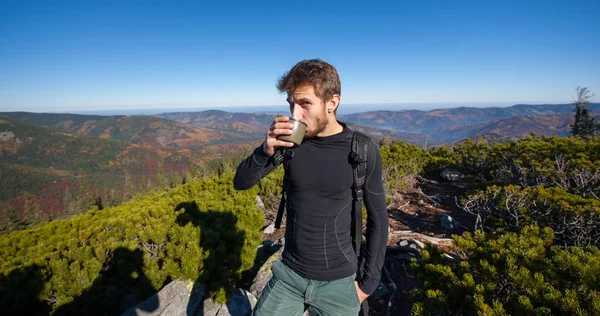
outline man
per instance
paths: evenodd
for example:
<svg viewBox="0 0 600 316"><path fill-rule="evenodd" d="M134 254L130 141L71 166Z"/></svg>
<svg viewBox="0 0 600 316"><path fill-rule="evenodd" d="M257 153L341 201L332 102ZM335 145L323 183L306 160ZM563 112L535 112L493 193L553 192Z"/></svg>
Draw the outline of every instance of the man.
<svg viewBox="0 0 600 316"><path fill-rule="evenodd" d="M380 280L387 241L388 225L381 171L381 158L376 145L370 141L368 148L368 157L376 157L368 163L364 191L364 199L367 210L366 250L363 255L364 268L357 281L358 260L353 247L351 232L351 222L353 170L349 160L353 132L335 117L340 101L341 85L337 70L329 64L320 60L304 60L295 65L291 70L279 79L277 88L282 92L286 92L292 118L307 124L305 137L301 145L295 148L293 158L289 161L286 172L288 178L287 203L286 240L282 260L272 266L273 276L263 291L255 309L255 315L301 315L306 308L311 307L321 315L357 315L361 304L376 288ZM276 139L280 135L289 135L293 126L289 121L289 116L277 117L266 133L265 142L238 166L233 185L238 190L251 188L277 166L273 162L276 149L294 147L293 143Z"/></svg>

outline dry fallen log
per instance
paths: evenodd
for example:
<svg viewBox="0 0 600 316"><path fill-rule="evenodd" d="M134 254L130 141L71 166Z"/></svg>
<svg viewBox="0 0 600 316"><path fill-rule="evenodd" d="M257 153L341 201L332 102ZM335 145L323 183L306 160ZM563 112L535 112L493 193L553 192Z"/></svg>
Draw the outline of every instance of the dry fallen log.
<svg viewBox="0 0 600 316"><path fill-rule="evenodd" d="M434 245L449 245L454 243L454 240L451 238L438 238L432 237L412 231L400 230L402 231L392 231L390 234L398 236L405 236L408 238L424 241L428 242Z"/></svg>

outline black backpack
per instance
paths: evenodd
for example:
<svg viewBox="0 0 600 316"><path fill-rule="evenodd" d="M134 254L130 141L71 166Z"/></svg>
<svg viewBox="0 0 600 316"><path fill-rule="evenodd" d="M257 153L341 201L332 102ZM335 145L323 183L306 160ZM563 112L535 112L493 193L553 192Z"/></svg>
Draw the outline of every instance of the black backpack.
<svg viewBox="0 0 600 316"><path fill-rule="evenodd" d="M362 240L362 206L364 194L363 189L365 183L367 166L369 162L368 155L368 148L371 138L364 133L353 131L353 136L349 160L353 168L353 205L352 212L351 231L354 249L359 260L359 266L357 270L358 278L362 272L362 265L360 260ZM275 229L279 229L281 224L286 203L286 193L288 181L288 174L287 172L289 160L293 158L294 154L293 149L285 148L285 150L277 151L274 158L277 165L283 162L284 166L284 175L282 191L282 195L275 222ZM368 304L366 299L362 304L360 315L368 315Z"/></svg>

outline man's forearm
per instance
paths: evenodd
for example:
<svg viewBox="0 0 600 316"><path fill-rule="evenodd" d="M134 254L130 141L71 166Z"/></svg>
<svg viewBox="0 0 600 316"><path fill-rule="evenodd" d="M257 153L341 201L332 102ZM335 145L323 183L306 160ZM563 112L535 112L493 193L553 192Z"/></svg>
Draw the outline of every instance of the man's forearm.
<svg viewBox="0 0 600 316"><path fill-rule="evenodd" d="M251 188L259 182L262 178L277 166L271 163L270 163L273 158L264 153L263 147L262 145L255 149L253 153L242 162L238 167L233 182L235 190L243 190Z"/></svg>
<svg viewBox="0 0 600 316"><path fill-rule="evenodd" d="M367 209L367 213L366 250L364 254L364 264L362 277L359 281L358 284L362 291L370 295L375 291L381 278L381 274L386 252L388 236L388 219L382 180L382 164L378 149L374 144L370 144L369 151L369 156L371 160L371 167L367 175L364 192L365 192L365 205Z"/></svg>
<svg viewBox="0 0 600 316"><path fill-rule="evenodd" d="M381 272L385 258L385 253L387 245L388 234L387 221L387 214L381 214L374 219L371 213L367 220L367 225L366 242L367 240L366 250L364 254L364 264L362 276L358 283L362 291L370 295L375 291L381 278Z"/></svg>

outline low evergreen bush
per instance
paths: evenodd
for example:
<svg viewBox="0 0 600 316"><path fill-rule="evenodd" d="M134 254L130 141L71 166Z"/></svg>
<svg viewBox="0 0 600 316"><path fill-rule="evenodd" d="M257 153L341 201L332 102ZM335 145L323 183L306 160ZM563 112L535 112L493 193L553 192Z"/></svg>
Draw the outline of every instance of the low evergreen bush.
<svg viewBox="0 0 600 316"><path fill-rule="evenodd" d="M208 284L210 296L223 303L243 271L252 267L257 247L261 241L260 229L264 223L263 214L254 207L258 189L235 191L232 184L233 173L229 172L214 177L137 197L124 204L102 210L95 209L67 220L59 220L27 230L14 232L0 237L0 302L4 313L11 314L34 314L49 311L59 314L109 314L121 312L125 295L134 295L137 301L143 300L172 280L194 280ZM38 304L27 304L27 299Z"/></svg>
<svg viewBox="0 0 600 316"><path fill-rule="evenodd" d="M478 232L473 235L467 232L461 237L456 237L456 250L463 258L459 262L446 258L439 249L429 246L423 253L424 260L420 263L413 262L410 267L422 283L422 287L413 294L413 315L600 315L600 251L595 247L580 248L576 247L562 248L553 245L553 231L549 228L541 228L534 226L526 226L518 233L508 233L495 235Z"/></svg>

